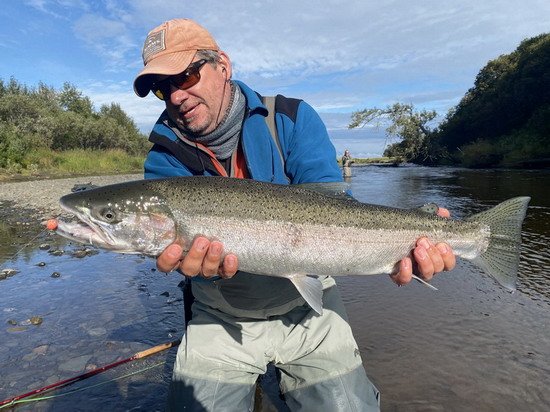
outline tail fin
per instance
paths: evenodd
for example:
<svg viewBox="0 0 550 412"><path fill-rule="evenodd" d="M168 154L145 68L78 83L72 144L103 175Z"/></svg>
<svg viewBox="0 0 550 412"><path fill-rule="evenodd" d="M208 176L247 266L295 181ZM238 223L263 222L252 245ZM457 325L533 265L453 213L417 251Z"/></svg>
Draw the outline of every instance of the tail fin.
<svg viewBox="0 0 550 412"><path fill-rule="evenodd" d="M486 224L490 227L490 236L488 248L485 252L472 261L487 273L498 281L501 285L510 290L515 290L520 255L521 233L521 228L527 209L531 197L517 197L505 201L490 209L472 216L466 220L477 221Z"/></svg>

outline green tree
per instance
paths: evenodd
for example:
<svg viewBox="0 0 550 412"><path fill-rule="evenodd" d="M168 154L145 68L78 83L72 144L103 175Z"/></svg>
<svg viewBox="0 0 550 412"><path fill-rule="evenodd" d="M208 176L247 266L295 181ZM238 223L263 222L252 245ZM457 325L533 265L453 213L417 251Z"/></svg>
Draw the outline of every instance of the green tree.
<svg viewBox="0 0 550 412"><path fill-rule="evenodd" d="M92 101L87 97L82 95L81 91L77 90L75 86L67 82L65 82L62 89L58 95L58 100L61 108L65 110L74 112L81 115L85 117L91 117L94 113Z"/></svg>
<svg viewBox="0 0 550 412"><path fill-rule="evenodd" d="M480 71L476 77L474 85L465 95L456 108L446 116L432 142L447 151L454 162L475 165L479 159L485 159L478 166L512 165L510 158L520 164L519 154L525 156L523 160L541 159L550 157L550 136L547 131L548 118L542 115L550 110L550 34L544 34L522 41L515 51L490 61ZM534 150L533 142L537 142L538 150Z"/></svg>
<svg viewBox="0 0 550 412"><path fill-rule="evenodd" d="M397 156L402 157L409 161L422 163L433 160L427 146L427 141L432 132L428 125L438 114L434 111L430 111L424 110L420 111L416 110L412 104L395 103L391 106L388 106L384 109L376 108L366 109L352 113L352 121L348 127L351 128L363 127L374 122L378 125L383 122L389 124L386 129L386 134L388 138L395 137L400 138L400 142L389 145L384 152L384 156Z"/></svg>
<svg viewBox="0 0 550 412"><path fill-rule="evenodd" d="M34 150L51 150L60 151L72 149L92 149L96 150L119 149L133 155L144 155L150 146L145 136L140 133L132 119L115 103L102 106L99 112L94 111L92 101L69 83L65 83L60 92L40 82L36 88L30 88L20 83L12 77L7 83L0 79L0 167L16 169L25 166L25 158Z"/></svg>

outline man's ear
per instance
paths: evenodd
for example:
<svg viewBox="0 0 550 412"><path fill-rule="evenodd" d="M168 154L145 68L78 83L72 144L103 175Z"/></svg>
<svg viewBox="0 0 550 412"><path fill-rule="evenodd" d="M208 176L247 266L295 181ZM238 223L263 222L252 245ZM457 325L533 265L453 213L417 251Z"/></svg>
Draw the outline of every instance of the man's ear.
<svg viewBox="0 0 550 412"><path fill-rule="evenodd" d="M223 72L225 76L225 80L228 81L231 79L232 71L232 67L231 62L229 57L225 52L221 51L219 52L220 60L219 65L221 66L222 74Z"/></svg>

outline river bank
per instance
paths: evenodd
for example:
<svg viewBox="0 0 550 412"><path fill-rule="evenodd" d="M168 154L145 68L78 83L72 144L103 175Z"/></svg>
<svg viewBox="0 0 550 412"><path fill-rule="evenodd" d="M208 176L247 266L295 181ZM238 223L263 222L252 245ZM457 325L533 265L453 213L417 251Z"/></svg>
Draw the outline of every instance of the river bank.
<svg viewBox="0 0 550 412"><path fill-rule="evenodd" d="M46 178L34 180L0 182L0 220L5 223L12 224L19 224L46 219L61 214L62 210L59 206L59 200L63 195L68 194L75 185L90 184L100 186L143 178L143 174L121 174L122 175L86 176L50 179Z"/></svg>

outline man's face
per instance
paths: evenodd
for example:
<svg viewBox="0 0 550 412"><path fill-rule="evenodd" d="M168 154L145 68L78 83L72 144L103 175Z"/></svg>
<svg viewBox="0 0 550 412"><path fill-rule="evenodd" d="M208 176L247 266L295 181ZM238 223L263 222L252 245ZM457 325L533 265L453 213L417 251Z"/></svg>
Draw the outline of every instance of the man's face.
<svg viewBox="0 0 550 412"><path fill-rule="evenodd" d="M230 86L226 81L230 76L230 63L223 52L219 52L222 60L216 67L208 63L204 64L200 70L200 82L186 89L182 90L170 85L169 98L165 101L168 115L184 133L189 132L196 135L203 135L213 131L222 119L230 99ZM194 61L200 60L197 56Z"/></svg>

